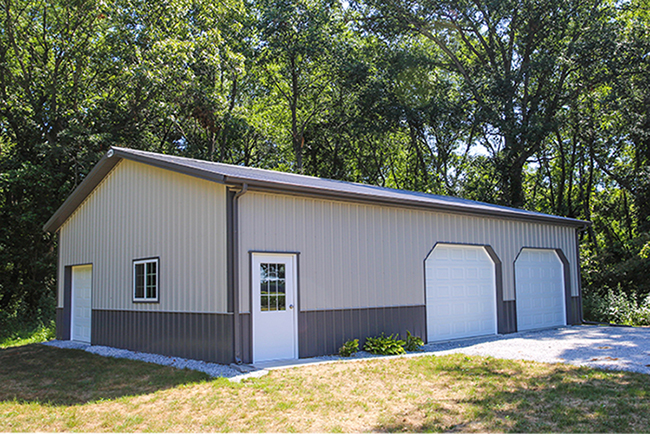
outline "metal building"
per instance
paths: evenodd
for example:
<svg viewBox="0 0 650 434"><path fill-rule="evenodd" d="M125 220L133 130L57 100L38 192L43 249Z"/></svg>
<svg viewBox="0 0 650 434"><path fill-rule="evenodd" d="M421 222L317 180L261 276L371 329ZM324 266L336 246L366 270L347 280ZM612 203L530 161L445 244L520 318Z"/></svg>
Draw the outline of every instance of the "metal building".
<svg viewBox="0 0 650 434"><path fill-rule="evenodd" d="M582 322L577 231L589 222L460 199L209 162L113 147L44 226L45 231L59 232L57 338L223 363L288 359L335 353L346 340L377 335L410 332L430 342L576 324Z"/></svg>

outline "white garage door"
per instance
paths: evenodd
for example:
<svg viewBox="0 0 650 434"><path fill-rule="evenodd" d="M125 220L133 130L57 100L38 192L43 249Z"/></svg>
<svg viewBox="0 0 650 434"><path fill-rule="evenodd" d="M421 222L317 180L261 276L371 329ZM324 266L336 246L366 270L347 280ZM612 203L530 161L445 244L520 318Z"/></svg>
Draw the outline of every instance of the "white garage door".
<svg viewBox="0 0 650 434"><path fill-rule="evenodd" d="M426 275L426 300L428 341L430 342L486 335L496 334L496 289L494 264L483 247L458 245L438 244L425 261Z"/></svg>
<svg viewBox="0 0 650 434"><path fill-rule="evenodd" d="M72 268L72 297L71 340L90 343L91 339L91 304L92 282L92 265L86 265L82 266L77 266Z"/></svg>
<svg viewBox="0 0 650 434"><path fill-rule="evenodd" d="M563 265L555 251L542 249L523 249L515 263L517 323L519 331L554 327L566 324L565 295Z"/></svg>

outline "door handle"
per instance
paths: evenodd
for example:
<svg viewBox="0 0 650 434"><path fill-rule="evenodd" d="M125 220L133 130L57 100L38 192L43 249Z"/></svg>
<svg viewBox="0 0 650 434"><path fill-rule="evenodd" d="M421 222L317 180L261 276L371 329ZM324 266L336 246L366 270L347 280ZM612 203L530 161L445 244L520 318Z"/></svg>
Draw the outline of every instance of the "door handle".
<svg viewBox="0 0 650 434"><path fill-rule="evenodd" d="M294 307L293 303L292 305L291 303L289 306L290 309L293 309Z"/></svg>

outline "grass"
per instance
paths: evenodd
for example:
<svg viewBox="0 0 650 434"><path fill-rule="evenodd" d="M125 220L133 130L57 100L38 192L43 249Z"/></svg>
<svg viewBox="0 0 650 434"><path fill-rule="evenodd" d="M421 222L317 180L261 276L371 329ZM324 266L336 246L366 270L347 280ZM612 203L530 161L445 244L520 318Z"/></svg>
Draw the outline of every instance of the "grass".
<svg viewBox="0 0 650 434"><path fill-rule="evenodd" d="M264 377L235 384L223 379L210 379L203 374L127 360L105 358L81 351L58 349L35 344L0 350L0 431L173 431L314 432L399 431L432 432L444 431L555 432L650 432L650 382L647 375L575 367L457 355L386 360L382 359L308 366L275 371Z"/></svg>

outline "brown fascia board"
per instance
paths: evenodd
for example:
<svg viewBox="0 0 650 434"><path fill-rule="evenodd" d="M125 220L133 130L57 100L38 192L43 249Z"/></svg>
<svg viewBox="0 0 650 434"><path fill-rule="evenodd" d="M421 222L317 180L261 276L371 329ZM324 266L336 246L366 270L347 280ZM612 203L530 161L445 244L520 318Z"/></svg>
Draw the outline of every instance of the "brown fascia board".
<svg viewBox="0 0 650 434"><path fill-rule="evenodd" d="M46 232L55 232L122 158L214 182L241 187L246 184L252 189L272 193L280 193L359 202L367 204L383 204L393 206L447 212L466 215L479 215L497 218L502 218L584 228L590 226L591 222L569 218L549 215L520 212L506 208L493 210L459 206L454 204L433 204L425 201L391 198L375 195L346 192L328 189L321 189L311 186L306 186L253 179L227 176L207 170L180 165L159 159L129 152L128 149L113 148L98 162L96 166L43 227Z"/></svg>

